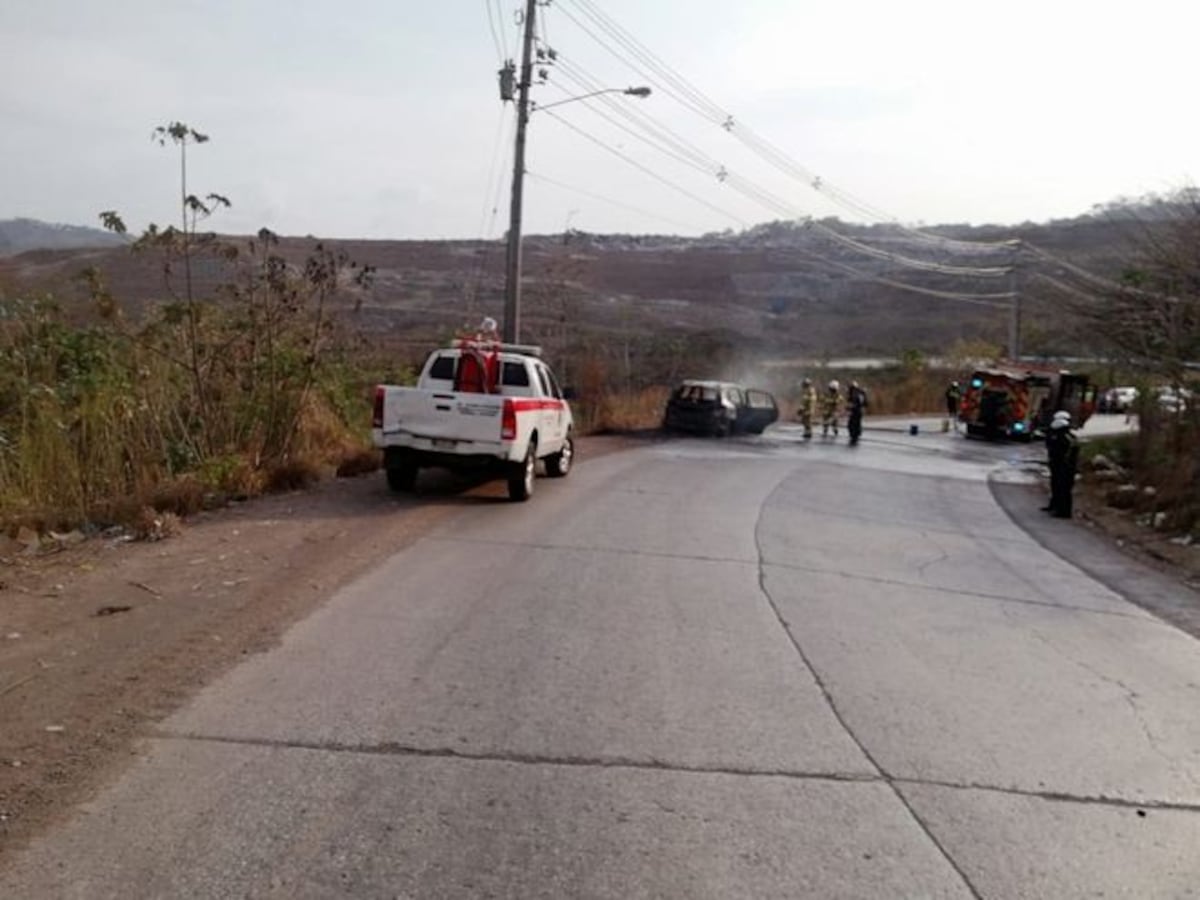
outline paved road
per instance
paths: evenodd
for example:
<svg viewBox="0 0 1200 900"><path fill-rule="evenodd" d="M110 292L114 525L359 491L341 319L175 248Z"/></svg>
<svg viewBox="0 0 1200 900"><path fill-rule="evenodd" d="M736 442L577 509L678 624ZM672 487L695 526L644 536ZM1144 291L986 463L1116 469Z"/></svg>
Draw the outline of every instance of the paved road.
<svg viewBox="0 0 1200 900"><path fill-rule="evenodd" d="M667 442L585 463L565 482L542 481L533 502L520 506L467 496L453 522L371 572L289 633L281 647L246 662L161 726L129 773L0 876L1 897L551 898L910 897L1186 897L1200 889L1200 645L1032 542L992 500L988 471L1022 472L1024 448L986 446L938 434L869 433L862 447L799 442L787 427L763 440Z"/></svg>

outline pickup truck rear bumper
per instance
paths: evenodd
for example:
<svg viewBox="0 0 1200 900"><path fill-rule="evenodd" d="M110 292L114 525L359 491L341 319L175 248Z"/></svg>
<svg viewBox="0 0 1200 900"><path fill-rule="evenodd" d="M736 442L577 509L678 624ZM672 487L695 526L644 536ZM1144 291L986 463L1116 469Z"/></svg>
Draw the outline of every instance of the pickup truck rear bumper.
<svg viewBox="0 0 1200 900"><path fill-rule="evenodd" d="M423 468L440 468L457 471L477 471L502 468L511 462L507 457L486 453L465 453L447 452L406 447L389 447L384 449L384 468L396 468L408 465Z"/></svg>

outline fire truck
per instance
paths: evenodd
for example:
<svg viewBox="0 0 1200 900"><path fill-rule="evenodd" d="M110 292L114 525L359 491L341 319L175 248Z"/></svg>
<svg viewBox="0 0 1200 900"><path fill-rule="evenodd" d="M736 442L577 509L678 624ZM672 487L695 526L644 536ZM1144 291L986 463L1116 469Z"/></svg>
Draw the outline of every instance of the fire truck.
<svg viewBox="0 0 1200 900"><path fill-rule="evenodd" d="M1056 411L1065 410L1070 413L1074 427L1081 427L1095 410L1096 390L1086 375L1065 371L1006 368L978 369L973 373L961 400L959 418L965 424L967 436L997 439L1005 438L1028 441L1037 436L1043 435Z"/></svg>

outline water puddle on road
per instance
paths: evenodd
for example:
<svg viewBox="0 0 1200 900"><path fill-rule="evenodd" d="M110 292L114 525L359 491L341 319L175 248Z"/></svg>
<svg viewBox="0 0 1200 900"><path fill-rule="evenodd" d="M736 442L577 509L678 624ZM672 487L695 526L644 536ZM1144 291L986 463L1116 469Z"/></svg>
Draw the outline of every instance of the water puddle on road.
<svg viewBox="0 0 1200 900"><path fill-rule="evenodd" d="M844 431L837 438L816 436L806 441L799 425L784 424L772 427L763 436L741 436L733 438L682 438L657 445L653 452L657 457L684 460L759 460L813 462L914 475L984 481L990 478L1006 483L1034 483L1041 477L1040 448L1036 445L1019 445L968 440L961 435L927 431L911 435L901 429L868 429L857 447L849 447Z"/></svg>

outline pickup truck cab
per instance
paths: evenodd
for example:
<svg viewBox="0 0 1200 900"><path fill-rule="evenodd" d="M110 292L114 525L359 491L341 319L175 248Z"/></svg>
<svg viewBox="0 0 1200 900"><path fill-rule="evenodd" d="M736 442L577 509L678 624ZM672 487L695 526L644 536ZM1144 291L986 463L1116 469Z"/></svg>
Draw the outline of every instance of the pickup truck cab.
<svg viewBox="0 0 1200 900"><path fill-rule="evenodd" d="M420 468L437 467L457 470L492 469L507 480L510 499L523 502L532 495L539 461L549 477L565 477L570 471L575 454L572 411L552 371L540 358L540 348L462 340L430 354L414 388L377 385L374 398L373 441L382 451L388 485L395 491L413 491Z"/></svg>

